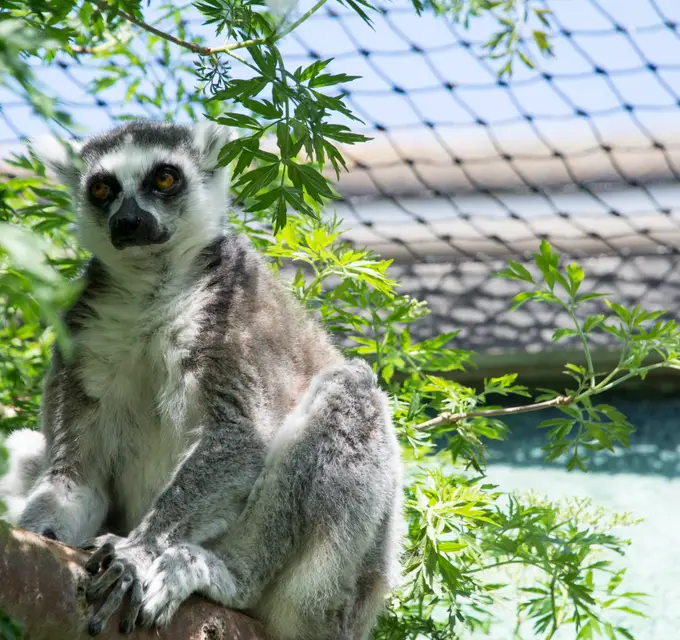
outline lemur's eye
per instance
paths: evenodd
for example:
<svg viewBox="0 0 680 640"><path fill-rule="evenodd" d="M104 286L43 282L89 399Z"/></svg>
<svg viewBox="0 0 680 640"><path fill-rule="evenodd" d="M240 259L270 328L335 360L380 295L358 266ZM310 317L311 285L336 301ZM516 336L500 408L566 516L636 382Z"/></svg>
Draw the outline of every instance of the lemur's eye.
<svg viewBox="0 0 680 640"><path fill-rule="evenodd" d="M159 191L164 192L168 192L179 183L179 175L177 171L170 167L164 167L159 169L154 176L154 188Z"/></svg>
<svg viewBox="0 0 680 640"><path fill-rule="evenodd" d="M106 183L102 181L97 181L92 184L90 188L90 192L92 196L96 199L100 200L104 200L110 195L111 191L110 186Z"/></svg>

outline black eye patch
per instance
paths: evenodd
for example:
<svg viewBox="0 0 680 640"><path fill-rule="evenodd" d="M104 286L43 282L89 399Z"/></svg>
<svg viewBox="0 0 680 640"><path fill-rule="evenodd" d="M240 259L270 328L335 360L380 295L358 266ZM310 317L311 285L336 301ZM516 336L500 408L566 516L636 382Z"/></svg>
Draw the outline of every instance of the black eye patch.
<svg viewBox="0 0 680 640"><path fill-rule="evenodd" d="M144 188L159 196L168 197L177 195L185 188L185 180L182 172L177 166L166 164L159 164L150 171L143 183Z"/></svg>
<svg viewBox="0 0 680 640"><path fill-rule="evenodd" d="M116 177L111 174L100 173L92 175L88 180L86 187L86 193L89 201L94 205L98 207L103 207L111 203L120 192L122 188Z"/></svg>

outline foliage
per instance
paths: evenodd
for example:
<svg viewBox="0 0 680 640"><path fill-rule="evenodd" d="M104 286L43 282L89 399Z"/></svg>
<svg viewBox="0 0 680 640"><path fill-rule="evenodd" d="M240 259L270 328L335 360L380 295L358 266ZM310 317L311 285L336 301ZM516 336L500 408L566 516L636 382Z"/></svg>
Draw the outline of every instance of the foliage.
<svg viewBox="0 0 680 640"><path fill-rule="evenodd" d="M536 68L536 54L551 56L553 52L550 42L551 12L544 4L527 0L412 0L414 6L419 13L428 8L439 14L450 18L468 28L473 19L482 17L494 25L493 32L483 46L484 51L491 59L503 62L498 72L500 77L512 76L514 63L517 58L529 68Z"/></svg>
<svg viewBox="0 0 680 640"><path fill-rule="evenodd" d="M324 167L328 163L336 175L345 167L340 148L366 140L349 127L356 119L347 106L343 88L353 77L329 71L331 60L319 60L304 68L288 70L276 43L325 3L321 0L297 18L293 6L268 7L260 0L200 0L194 4L206 23L230 40L215 48L188 33L181 6L167 3L151 11L136 0L80 2L73 0L9 2L0 11L0 78L52 126L75 127L63 108L35 83L28 61L34 55L53 62L58 51L76 61L86 59L98 69L89 91L97 97L116 87L125 97L118 119L130 118L125 105L140 105L161 119L195 119L202 114L235 128L236 136L222 149L221 160L232 167L237 209L231 221L271 258L274 269L292 270L291 288L299 298L338 337L347 353L369 359L390 397L406 460L406 506L405 576L375 634L375 639L454 639L466 630L489 630L497 608L505 602L516 603L517 638L526 626L548 639L560 628L574 628L579 637L631 638L628 631L610 620L612 610L636 614L639 595L623 590L623 572L611 562L627 545L611 529L634 521L629 515L608 520L584 503L555 504L535 496L510 495L484 481L486 440L509 437L502 417L511 410L492 403L496 397L524 399L512 412L557 408L564 417L544 422L547 458L563 460L569 469L586 468L588 451L627 445L632 425L615 408L595 402L597 396L628 379L659 367L677 367L678 326L655 312L624 308L612 301L596 313L588 311L602 294L580 291L584 273L578 265L562 266L548 242L542 243L531 270L513 260L501 275L527 284L513 303L559 305L569 313L574 327L556 330L554 340L579 340L587 365L567 364L565 370L574 382L563 391L541 390L537 398L511 374L485 381L479 390L459 384L451 374L474 364L474 355L451 346L455 333L416 341L410 327L428 314L427 304L399 294L387 261L342 243L339 221L318 215L335 195ZM79 291L74 278L86 257L72 237L69 193L45 179L44 169L30 156L13 159L12 174L0 183L0 403L3 430L37 423L41 382L54 339L69 345L57 315ZM502 73L510 73L515 56L532 65L524 41L529 12L546 28L550 15L525 3L483 0L413 1L418 11L433 10L466 26L472 17L487 16L499 28L488 41L489 52L503 61ZM589 349L594 333L607 332L619 341L621 357L613 371L598 371ZM157 56L179 78L176 91L146 77L145 59ZM366 0L340 0L368 23L374 7ZM540 51L550 51L546 32L536 28L532 36ZM11 628L0 617L0 629Z"/></svg>
<svg viewBox="0 0 680 640"><path fill-rule="evenodd" d="M321 222L295 217L276 237L258 233L259 245L270 257L309 264L313 271L298 270L291 283L299 298L350 341L345 351L370 359L385 388L393 395L395 419L406 447L408 529L404 585L391 602L390 614L383 617L374 637L383 640L456 637L463 629L485 631L493 624L495 606L507 598L516 603L517 633L527 625L541 637L551 638L559 628L573 626L582 637L631 638L628 629L611 621L612 610L639 614L639 594L622 589L624 570L615 568L610 555L622 554L627 542L610 533L613 527L635 523L631 515L604 517L603 512L577 499L563 505L530 496L509 495L484 481L485 439L505 439L508 430L497 417L510 410L489 405L489 395L532 395L510 375L485 381L481 391L463 386L446 377L446 372L459 370L473 361L470 353L447 347L455 333L415 343L408 327L428 313L426 305L395 293L397 283L387 280L384 261L341 244L336 221ZM593 404L590 399L624 380L659 366L674 366L679 332L674 322L666 321L663 329L648 326L657 316L637 311L622 323L621 308L611 302L612 313L599 321L600 330L613 330L623 343L621 363L614 371L590 376L588 368L577 377L578 387L563 392L545 391L520 410L533 410L538 403L559 408L567 416L558 424L552 420L545 449L550 460L564 455L568 468L585 467L586 457L578 451L611 448L615 441L626 445L630 426L624 416L611 406ZM514 261L501 276L531 278L530 298L545 304L563 304L574 310L597 294L578 295L583 274L574 264L561 271L557 256L546 242L534 259L541 277L535 277ZM578 319L574 312L575 334L594 332L593 315ZM663 363L643 365L646 353L662 353ZM637 340L636 359L626 354L630 343ZM321 287L325 278L340 278L335 286ZM567 287L562 299L555 291L556 282ZM574 375L583 368L567 364L566 372ZM511 575L499 571L510 566L520 569ZM569 433L576 425L579 436L568 439ZM527 295L519 294L515 303L528 301ZM590 354L587 338L583 347ZM426 420L433 412L440 417Z"/></svg>
<svg viewBox="0 0 680 640"><path fill-rule="evenodd" d="M63 188L57 188L45 181L44 170L28 158L11 162L13 170L25 174L0 183L0 310L3 316L0 325L0 406L12 414L3 416L2 425L7 429L17 426L36 426L41 381L45 374L51 346L55 337L61 341L62 348L68 348L68 341L58 313L79 291L79 284L73 281L85 256L78 248L70 230L71 220L69 215L70 197Z"/></svg>
<svg viewBox="0 0 680 640"><path fill-rule="evenodd" d="M4 640L20 640L22 637L21 625L7 616L7 615L0 611L0 637Z"/></svg>

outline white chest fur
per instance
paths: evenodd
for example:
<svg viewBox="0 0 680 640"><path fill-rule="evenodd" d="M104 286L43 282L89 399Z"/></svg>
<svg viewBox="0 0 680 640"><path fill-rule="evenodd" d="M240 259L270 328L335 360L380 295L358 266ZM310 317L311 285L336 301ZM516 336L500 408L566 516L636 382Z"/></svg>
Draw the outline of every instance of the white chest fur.
<svg viewBox="0 0 680 640"><path fill-rule="evenodd" d="M169 479L182 452L190 445L193 429L200 421L196 376L181 365L190 356L199 334L205 295L199 290L172 290L168 285L150 296L116 289L92 304L96 315L83 330L78 341L82 353L83 377L86 393L97 400L94 425L100 452L110 463L110 478L114 503L119 507L125 504L124 521L127 529L136 526Z"/></svg>

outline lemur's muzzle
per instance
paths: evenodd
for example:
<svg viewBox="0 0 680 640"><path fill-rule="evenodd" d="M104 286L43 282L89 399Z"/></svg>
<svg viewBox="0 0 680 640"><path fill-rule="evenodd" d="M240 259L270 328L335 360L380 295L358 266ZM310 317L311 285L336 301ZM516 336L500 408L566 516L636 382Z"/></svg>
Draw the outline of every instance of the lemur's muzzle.
<svg viewBox="0 0 680 640"><path fill-rule="evenodd" d="M112 244L119 250L130 246L143 246L153 244L162 244L170 238L168 232L160 226L153 215L139 206L134 197L129 197L124 200L119 209L109 220L109 225Z"/></svg>

